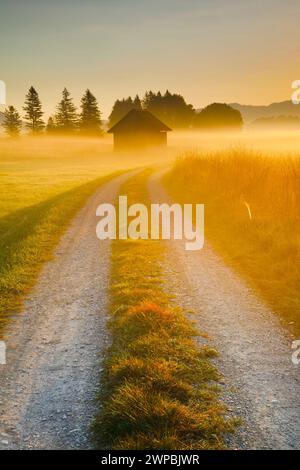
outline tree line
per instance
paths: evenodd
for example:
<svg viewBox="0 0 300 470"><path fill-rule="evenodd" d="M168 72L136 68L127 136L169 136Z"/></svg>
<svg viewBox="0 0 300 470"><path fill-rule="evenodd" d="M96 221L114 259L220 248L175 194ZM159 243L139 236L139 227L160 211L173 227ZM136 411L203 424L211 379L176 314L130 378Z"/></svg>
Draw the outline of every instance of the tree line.
<svg viewBox="0 0 300 470"><path fill-rule="evenodd" d="M126 98L128 99L117 100L114 105L111 113L109 117L109 125L112 126L124 116L132 109L144 110L152 113L170 127L174 129L191 127L195 113L194 107L190 104L187 104L182 96L178 94L172 94L167 90L163 95L159 90L158 94L151 91L147 91L141 100L137 94L133 101L131 97Z"/></svg>
<svg viewBox="0 0 300 470"><path fill-rule="evenodd" d="M163 95L160 91L155 93L150 90L146 92L142 100L137 94L134 99L130 97L116 100L109 117L109 127L113 126L132 109L149 111L172 129L204 129L202 130L229 128L240 128L243 122L240 112L223 103L214 103L197 112L190 103L188 105L181 94L171 93L167 90ZM25 125L31 134L39 134L45 131L49 134L63 134L80 133L86 135L101 135L103 131L103 124L98 103L94 95L87 89L81 100L79 113L74 105L73 100L68 90L64 88L61 99L56 108L55 114L49 118L47 124L43 121L43 113L41 101L35 88L31 87L26 96L23 108ZM8 135L15 136L20 133L22 126L22 119L15 107L9 106L5 111L3 125Z"/></svg>
<svg viewBox="0 0 300 470"><path fill-rule="evenodd" d="M163 95L161 92L155 93L151 91L147 91L142 101L137 94L133 100L130 96L127 99L117 100L114 105L111 113L109 117L109 125L112 126L128 113L131 109L144 110L149 111L172 129L200 129L204 130L230 128L241 128L243 124L242 116L239 111L234 109L225 103L213 103L204 108L198 113L191 104L187 104L184 98L179 94L171 93L167 90Z"/></svg>
<svg viewBox="0 0 300 470"><path fill-rule="evenodd" d="M25 102L23 107L24 113L23 119L26 127L31 134L38 135L45 131L50 134L54 134L65 133L69 134L77 132L87 135L101 135L102 129L101 113L96 98L88 88L81 99L80 112L78 113L69 91L64 87L61 99L56 108L56 113L49 118L46 125L43 119L44 113L42 109L42 104L38 94L34 87L31 86L25 98ZM23 122L19 113L14 106L9 106L4 113L4 119L3 126L7 134L11 136L18 136L23 126Z"/></svg>

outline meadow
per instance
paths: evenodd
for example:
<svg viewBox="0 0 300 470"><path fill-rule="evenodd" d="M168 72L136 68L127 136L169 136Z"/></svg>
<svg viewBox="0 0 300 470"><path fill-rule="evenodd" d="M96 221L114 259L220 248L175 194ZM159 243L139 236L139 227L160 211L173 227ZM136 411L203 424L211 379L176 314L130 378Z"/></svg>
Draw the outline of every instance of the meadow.
<svg viewBox="0 0 300 470"><path fill-rule="evenodd" d="M21 310L24 299L29 296L44 262L52 259L54 249L73 217L96 189L119 173L137 167L170 167L163 181L175 202L205 203L205 238L215 249L256 291L293 332L300 333L300 299L299 292L300 270L299 206L300 202L300 140L298 136L286 136L259 135L220 135L178 132L171 134L169 148L165 153L150 152L119 154L113 152L111 138L96 139L75 137L0 139L0 337L5 337L5 326ZM110 318L108 324L112 342L101 365L102 372L98 414L92 427L97 448L133 449L218 449L226 447L225 436L236 429L240 421L230 420L220 398L218 383L221 377L213 360L218 351L195 341L200 333L185 310L164 290L166 286L162 268L166 254L164 244L156 240L113 240L112 245L110 287ZM138 202L148 204L147 183L150 172L146 170L123 185L119 193L128 195L128 204Z"/></svg>
<svg viewBox="0 0 300 470"><path fill-rule="evenodd" d="M233 150L206 152L190 152L182 155L165 178L165 183L175 200L183 202L205 203L205 236L219 254L244 277L279 316L285 325L296 334L300 332L300 212L300 153L281 153L251 151L244 148L237 148Z"/></svg>
<svg viewBox="0 0 300 470"><path fill-rule="evenodd" d="M299 274L296 261L299 247L297 206L299 192L297 182L299 168L300 138L297 132L244 132L237 134L207 134L192 132L171 132L169 138L169 149L163 154L151 151L138 154L117 154L112 151L112 139L108 136L102 138L56 137L22 137L17 140L0 137L0 330L20 308L23 299L34 283L43 263L51 258L54 247L73 216L100 184L116 172L135 167L172 165L175 157L185 152L191 152L186 160L178 162L170 174L168 184L176 199L206 202L206 233L220 252L243 273L247 275L258 290L288 322L298 324L299 300L297 289ZM247 219L248 210L243 199L249 202L253 216L251 222ZM181 189L188 186L189 190L185 195ZM234 214L230 212L234 206Z"/></svg>
<svg viewBox="0 0 300 470"><path fill-rule="evenodd" d="M253 151L262 152L267 156L279 156L283 153L291 157L300 154L300 132L291 130L254 130L246 126L241 132L218 132L182 131L170 132L169 139L169 150L174 153L181 153L187 151L212 152L221 151L225 152L236 148Z"/></svg>
<svg viewBox="0 0 300 470"><path fill-rule="evenodd" d="M136 163L129 159L117 160L112 151L111 142L104 139L54 138L37 138L24 137L15 140L0 138L0 310L0 334L9 319L20 309L23 299L34 283L43 263L51 258L53 249L73 216L95 190L112 175Z"/></svg>

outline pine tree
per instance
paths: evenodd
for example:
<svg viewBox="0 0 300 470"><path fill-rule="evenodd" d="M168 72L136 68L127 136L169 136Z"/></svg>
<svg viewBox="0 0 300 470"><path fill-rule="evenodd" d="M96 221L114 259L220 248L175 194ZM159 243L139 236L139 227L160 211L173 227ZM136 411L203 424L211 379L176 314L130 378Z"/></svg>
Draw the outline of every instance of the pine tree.
<svg viewBox="0 0 300 470"><path fill-rule="evenodd" d="M78 120L76 109L70 96L70 94L65 87L62 93L62 99L57 107L57 112L55 116L55 119L57 130L63 132L68 132L66 133L73 132L77 128Z"/></svg>
<svg viewBox="0 0 300 470"><path fill-rule="evenodd" d="M145 95L142 101L143 108L147 110L155 101L156 97L156 95L150 90L151 91L146 91Z"/></svg>
<svg viewBox="0 0 300 470"><path fill-rule="evenodd" d="M192 105L187 104L182 96L178 94L171 94L168 89L163 96L160 92L155 94L152 91L146 92L143 102L143 109L148 110L172 128L186 128L191 127L195 114L195 112Z"/></svg>
<svg viewBox="0 0 300 470"><path fill-rule="evenodd" d="M37 133L41 132L44 128L44 123L42 119L43 114L41 102L37 92L32 85L26 95L25 104L23 108L25 112L25 116L24 117L27 122L26 124L27 128L31 130L33 133Z"/></svg>
<svg viewBox="0 0 300 470"><path fill-rule="evenodd" d="M56 131L56 127L54 118L51 115L48 120L46 128L46 132L50 134L54 133Z"/></svg>
<svg viewBox="0 0 300 470"><path fill-rule="evenodd" d="M4 115L4 121L3 126L7 134L12 137L16 137L19 136L21 130L22 124L22 122L19 114L15 108L13 107L15 106L10 106L5 110Z"/></svg>
<svg viewBox="0 0 300 470"><path fill-rule="evenodd" d="M133 108L140 111L142 110L142 106L141 101L138 95L137 94L133 102Z"/></svg>
<svg viewBox="0 0 300 470"><path fill-rule="evenodd" d="M134 108L134 105L131 97L126 98L128 99L117 100L114 104L112 111L109 117L109 126L111 127L115 124L127 114L130 110Z"/></svg>
<svg viewBox="0 0 300 470"><path fill-rule="evenodd" d="M90 91L91 90L87 89L81 100L81 111L79 125L81 132L89 134L100 134L101 130L101 115L96 98Z"/></svg>

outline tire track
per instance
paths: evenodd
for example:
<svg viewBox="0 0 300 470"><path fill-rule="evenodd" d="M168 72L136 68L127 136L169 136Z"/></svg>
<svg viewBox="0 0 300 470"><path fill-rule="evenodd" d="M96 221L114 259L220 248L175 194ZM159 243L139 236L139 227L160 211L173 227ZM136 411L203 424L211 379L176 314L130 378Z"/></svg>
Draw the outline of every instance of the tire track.
<svg viewBox="0 0 300 470"><path fill-rule="evenodd" d="M135 172L129 172L103 185L89 200L85 206L76 216L57 247L54 260L45 264L37 284L25 302L23 313L16 318L6 335L7 351L7 366L0 366L0 449L78 449L91 447L89 427L95 413L95 397L99 388L99 356L108 343L109 339L106 329L107 309L107 292L109 273L110 244L108 240L100 242L96 236L96 207L102 202L113 203L118 193L120 185Z"/></svg>
<svg viewBox="0 0 300 470"><path fill-rule="evenodd" d="M224 375L223 398L230 412L241 417L243 422L236 435L229 443L230 448L257 449L300 449L300 369L291 362L291 337L281 326L277 318L270 310L255 294L223 261L206 242L203 251L185 251L184 240L172 240L167 242L167 252L165 270L168 289L172 291L181 305L193 310L200 329L210 336L212 345L218 349L220 355L216 365ZM153 202L171 202L161 185L160 174L154 174L149 183L149 191Z"/></svg>

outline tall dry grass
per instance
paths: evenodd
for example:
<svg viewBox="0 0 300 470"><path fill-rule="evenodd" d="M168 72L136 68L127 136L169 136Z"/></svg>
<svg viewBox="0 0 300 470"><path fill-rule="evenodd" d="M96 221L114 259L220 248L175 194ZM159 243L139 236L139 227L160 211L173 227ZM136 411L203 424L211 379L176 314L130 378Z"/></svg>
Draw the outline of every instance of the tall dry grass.
<svg viewBox="0 0 300 470"><path fill-rule="evenodd" d="M285 323L290 325L295 331L300 332L300 155L288 155L274 156L270 153L263 154L240 149L209 154L189 153L179 159L164 181L174 197L181 202L205 203L205 229L206 237L223 257L245 276L252 285L282 318Z"/></svg>

